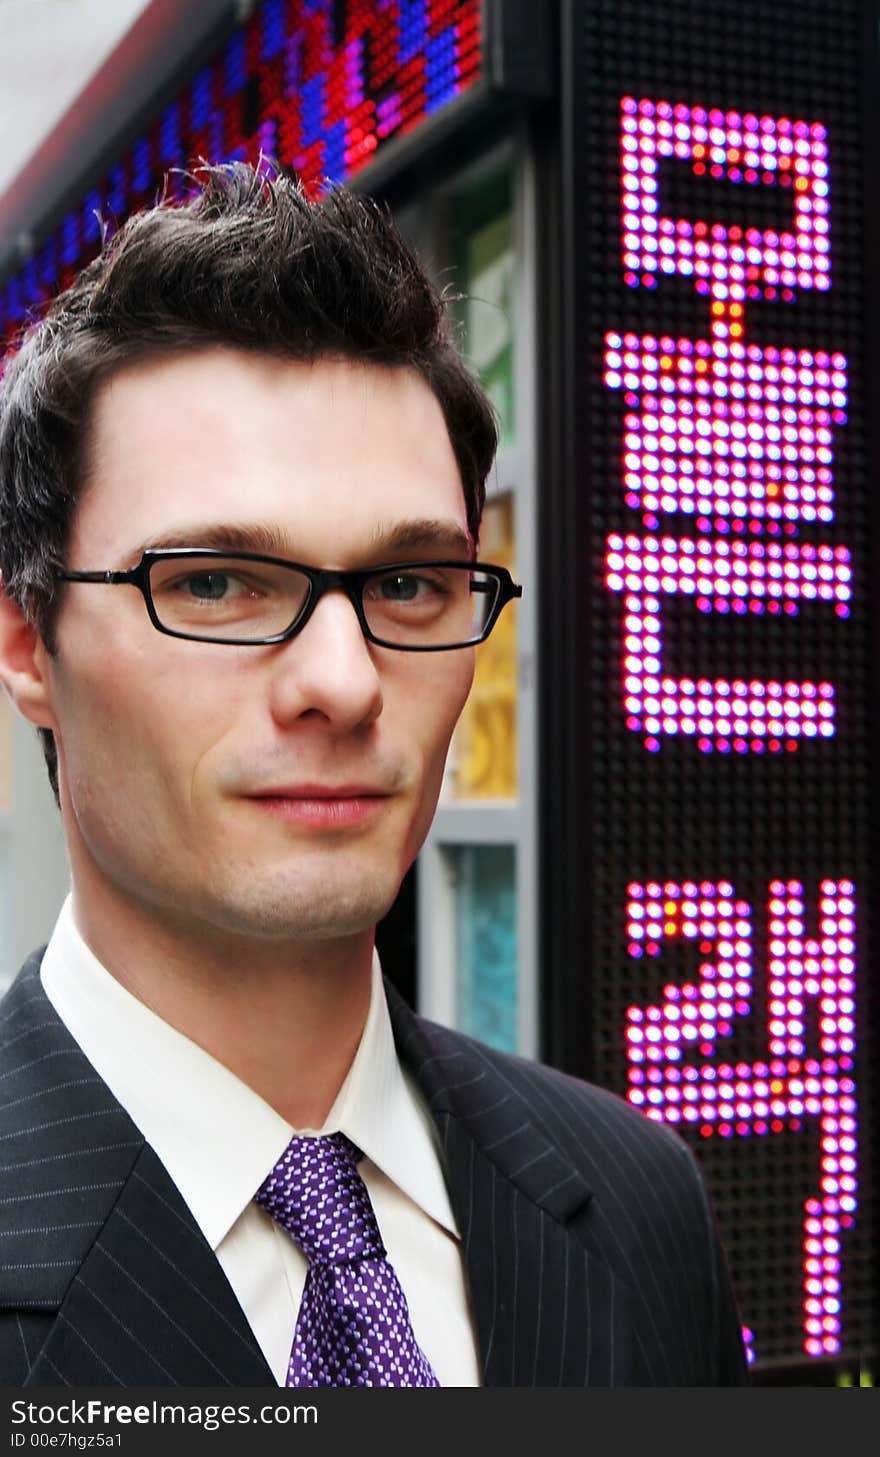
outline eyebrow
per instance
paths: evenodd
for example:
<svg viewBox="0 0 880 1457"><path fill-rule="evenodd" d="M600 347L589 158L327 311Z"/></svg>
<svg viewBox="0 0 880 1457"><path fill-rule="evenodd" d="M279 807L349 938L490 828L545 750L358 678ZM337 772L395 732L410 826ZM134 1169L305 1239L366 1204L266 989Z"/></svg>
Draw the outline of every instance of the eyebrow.
<svg viewBox="0 0 880 1457"><path fill-rule="evenodd" d="M194 526L183 526L152 536L131 552L131 559L135 562L143 551L194 548L249 552L259 555L286 557L290 549L290 541L275 527L254 523L202 523ZM399 552L426 551L432 554L469 558L473 555L473 539L462 527L451 521L424 519L417 519L391 524L378 523L372 531L365 555L380 563Z"/></svg>

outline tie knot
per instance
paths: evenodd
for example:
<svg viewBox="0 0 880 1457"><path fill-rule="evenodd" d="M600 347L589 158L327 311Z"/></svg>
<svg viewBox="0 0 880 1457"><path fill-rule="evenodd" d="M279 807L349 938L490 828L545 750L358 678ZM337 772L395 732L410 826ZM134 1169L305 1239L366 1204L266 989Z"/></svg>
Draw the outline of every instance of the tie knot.
<svg viewBox="0 0 880 1457"><path fill-rule="evenodd" d="M328 1136L294 1136L257 1193L256 1201L289 1233L310 1261L345 1264L368 1258L384 1258L385 1252L367 1191L356 1165L363 1153L341 1133Z"/></svg>

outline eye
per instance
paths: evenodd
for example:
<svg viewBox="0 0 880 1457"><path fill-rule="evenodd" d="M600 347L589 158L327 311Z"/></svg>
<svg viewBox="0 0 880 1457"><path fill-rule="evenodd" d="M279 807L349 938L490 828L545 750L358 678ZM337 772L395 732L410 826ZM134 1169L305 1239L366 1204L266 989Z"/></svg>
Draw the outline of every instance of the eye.
<svg viewBox="0 0 880 1457"><path fill-rule="evenodd" d="M206 601L217 601L225 599L229 594L234 583L228 574L217 572L205 572L185 578L175 585L178 590L185 590L194 598Z"/></svg>
<svg viewBox="0 0 880 1457"><path fill-rule="evenodd" d="M243 575L226 570L213 569L190 572L164 583L153 583L163 592L208 605L212 603L227 603L249 599L254 599L263 594L263 585Z"/></svg>
<svg viewBox="0 0 880 1457"><path fill-rule="evenodd" d="M443 572L419 569L411 571L397 571L376 577L369 582L365 594L376 603L394 604L421 603L446 595L450 589Z"/></svg>
<svg viewBox="0 0 880 1457"><path fill-rule="evenodd" d="M437 584L429 579L412 573L396 573L387 577L381 578L377 584L379 593L386 601L411 601L437 589Z"/></svg>

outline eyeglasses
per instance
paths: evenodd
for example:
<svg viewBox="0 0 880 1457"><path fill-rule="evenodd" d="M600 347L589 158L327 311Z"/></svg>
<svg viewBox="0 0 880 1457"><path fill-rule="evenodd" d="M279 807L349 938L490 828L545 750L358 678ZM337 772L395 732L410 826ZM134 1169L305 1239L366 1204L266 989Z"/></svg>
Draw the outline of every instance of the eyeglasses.
<svg viewBox="0 0 880 1457"><path fill-rule="evenodd" d="M146 550L137 565L126 571L57 571L57 581L133 585L142 593L152 625L161 633L190 640L242 646L278 643L296 636L305 626L322 596L332 590L344 590L354 608L365 639L380 646L410 652L439 651L471 646L486 640L506 603L523 595L505 567L458 561L410 561L351 571L330 571L268 556L208 549Z"/></svg>

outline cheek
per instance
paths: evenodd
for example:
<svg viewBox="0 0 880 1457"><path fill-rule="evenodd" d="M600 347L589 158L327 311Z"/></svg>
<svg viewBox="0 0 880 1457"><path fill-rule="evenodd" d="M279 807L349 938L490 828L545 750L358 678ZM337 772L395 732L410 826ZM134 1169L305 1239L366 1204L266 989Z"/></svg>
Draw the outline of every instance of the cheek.
<svg viewBox="0 0 880 1457"><path fill-rule="evenodd" d="M475 672L475 649L462 650L462 656L465 660L455 676L455 690L452 700L452 706L451 711L453 715L450 736L459 718L470 693L473 684Z"/></svg>
<svg viewBox="0 0 880 1457"><path fill-rule="evenodd" d="M200 763L225 731L229 700L226 695L217 700L215 676L213 693L190 664L172 669L158 661L156 655L121 653L117 646L102 659L98 653L79 657L74 670L65 671L63 656L59 659L56 687L61 758L74 810L112 803L120 809L127 806L138 813L141 825L161 812L164 800L185 806L193 795ZM108 675L106 664L112 654L115 670ZM172 685L184 683L184 690L172 691Z"/></svg>
<svg viewBox="0 0 880 1457"><path fill-rule="evenodd" d="M462 651L460 655L449 654L449 660L421 670L416 681L411 679L401 697L402 706L399 718L400 731L403 737L418 743L422 756L423 785L427 811L432 814L442 776L450 740L472 685L474 670L474 652Z"/></svg>
<svg viewBox="0 0 880 1457"><path fill-rule="evenodd" d="M73 811L79 821L93 822L96 815L103 819L108 833L114 833L114 826L128 822L132 836L142 837L148 826L162 817L162 802L173 775L173 764L169 762L170 746L165 742L162 726L152 721L138 705L90 699L62 717L60 757Z"/></svg>
<svg viewBox="0 0 880 1457"><path fill-rule="evenodd" d="M401 718L401 730L405 734L409 728L410 742L417 741L421 752L421 777L403 849L401 875L405 872L416 858L427 836L437 805L450 740L470 687L472 672L444 675L442 682L427 681L416 691L410 691L409 702L410 718Z"/></svg>

